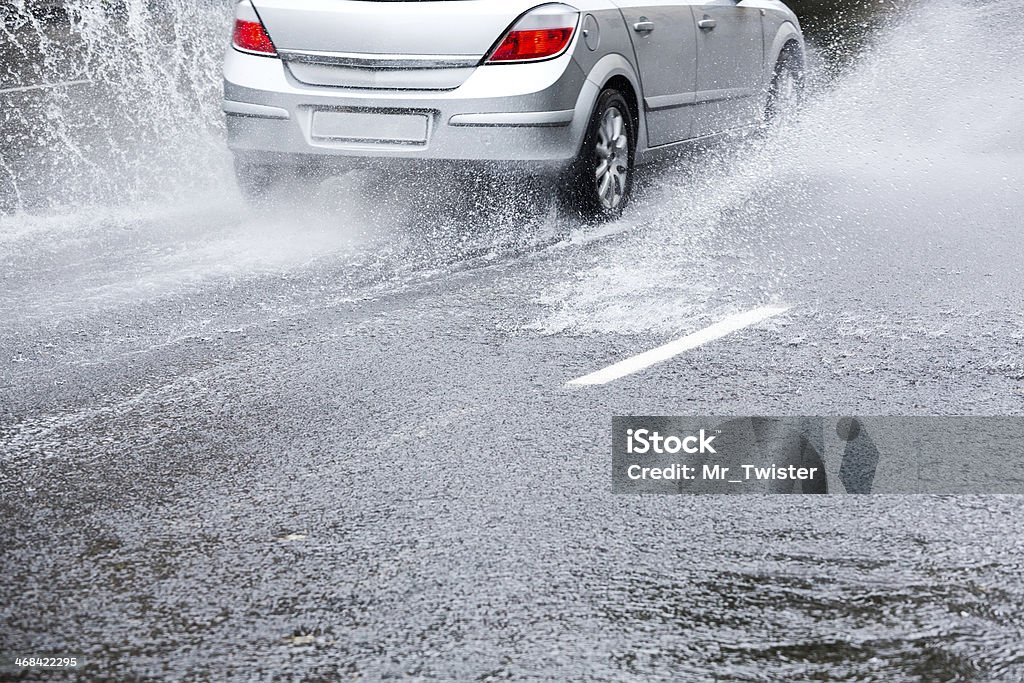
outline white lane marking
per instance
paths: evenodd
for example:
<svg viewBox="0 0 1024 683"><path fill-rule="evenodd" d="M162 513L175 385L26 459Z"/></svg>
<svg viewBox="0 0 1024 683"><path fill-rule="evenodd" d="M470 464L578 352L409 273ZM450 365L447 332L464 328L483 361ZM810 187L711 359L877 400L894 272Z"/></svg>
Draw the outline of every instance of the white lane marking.
<svg viewBox="0 0 1024 683"><path fill-rule="evenodd" d="M567 386L583 386L604 385L668 360L680 354L724 337L735 332L791 310L789 306L765 306L743 313L731 316L707 328L657 348L635 356L583 377L568 382Z"/></svg>
<svg viewBox="0 0 1024 683"><path fill-rule="evenodd" d="M66 81L54 83L46 83L27 86L23 86L0 89L0 94L16 93L56 88L69 86L89 84L93 81L87 79L81 80Z"/></svg>

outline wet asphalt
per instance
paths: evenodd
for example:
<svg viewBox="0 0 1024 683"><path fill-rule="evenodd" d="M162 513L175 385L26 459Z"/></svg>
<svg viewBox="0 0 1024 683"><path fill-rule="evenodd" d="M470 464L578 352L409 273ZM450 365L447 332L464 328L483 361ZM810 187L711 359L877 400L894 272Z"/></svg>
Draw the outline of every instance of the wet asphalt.
<svg viewBox="0 0 1024 683"><path fill-rule="evenodd" d="M12 668L13 656L79 656L78 678L98 680L338 680L342 679L782 681L1016 681L1024 679L1021 502L1015 497L614 497L610 492L610 434L613 415L1020 415L1024 409L1023 148L1017 75L996 71L981 85L945 62L921 79L920 63L940 58L931 42L882 44L879 57L816 96L803 119L770 134L696 151L645 173L635 204L612 226L585 226L494 182L455 193L441 180L352 174L275 208L248 208L232 187L224 154L210 156L214 186L177 199L0 216L0 597L0 677L45 679L60 675ZM605 387L566 387L568 381L764 303L787 304L790 312ZM937 118L917 115L953 87ZM979 111L969 132L949 124ZM933 38L942 31L926 19L920 29Z"/></svg>

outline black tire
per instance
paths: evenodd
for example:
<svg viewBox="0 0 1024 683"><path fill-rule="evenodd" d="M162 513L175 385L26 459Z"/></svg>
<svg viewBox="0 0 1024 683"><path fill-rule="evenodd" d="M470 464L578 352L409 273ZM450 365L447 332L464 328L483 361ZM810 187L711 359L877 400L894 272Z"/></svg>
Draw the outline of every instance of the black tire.
<svg viewBox="0 0 1024 683"><path fill-rule="evenodd" d="M800 109L805 81L804 59L798 47L791 42L784 48L777 61L768 95L768 100L765 113L765 120L767 124L774 124L792 118Z"/></svg>
<svg viewBox="0 0 1024 683"><path fill-rule="evenodd" d="M563 207L587 220L607 221L619 217L630 201L634 182L637 133L633 112L626 98L618 90L608 89L600 94L579 155L560 185ZM621 133L616 133L614 126L621 124ZM602 165L606 160L609 166L602 172ZM611 119L612 129L607 128Z"/></svg>

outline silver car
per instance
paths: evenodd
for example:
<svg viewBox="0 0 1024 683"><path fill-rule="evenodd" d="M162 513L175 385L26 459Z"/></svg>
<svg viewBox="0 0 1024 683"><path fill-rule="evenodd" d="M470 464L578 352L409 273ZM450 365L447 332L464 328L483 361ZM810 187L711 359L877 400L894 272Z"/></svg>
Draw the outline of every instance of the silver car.
<svg viewBox="0 0 1024 683"><path fill-rule="evenodd" d="M530 176L550 176L574 211L599 220L619 215L630 199L635 167L687 142L762 125L794 98L802 81L805 45L797 17L780 0L576 0L570 3L530 0L240 0L232 44L226 56L224 90L229 144L235 155L240 188L250 196L262 196L286 180L371 162L494 167Z"/></svg>

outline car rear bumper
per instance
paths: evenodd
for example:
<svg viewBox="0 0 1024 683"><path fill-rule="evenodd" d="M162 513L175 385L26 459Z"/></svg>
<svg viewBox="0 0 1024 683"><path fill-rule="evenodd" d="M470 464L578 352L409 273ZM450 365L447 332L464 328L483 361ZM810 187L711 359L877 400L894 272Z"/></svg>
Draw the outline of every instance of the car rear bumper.
<svg viewBox="0 0 1024 683"><path fill-rule="evenodd" d="M341 159L438 160L496 162L529 162L542 167L559 168L576 159L599 89L588 80L570 54L544 63L479 67L458 89L439 91L368 90L306 85L294 79L284 61L229 50L225 64L224 101L229 145L239 156L277 158L337 157Z"/></svg>

